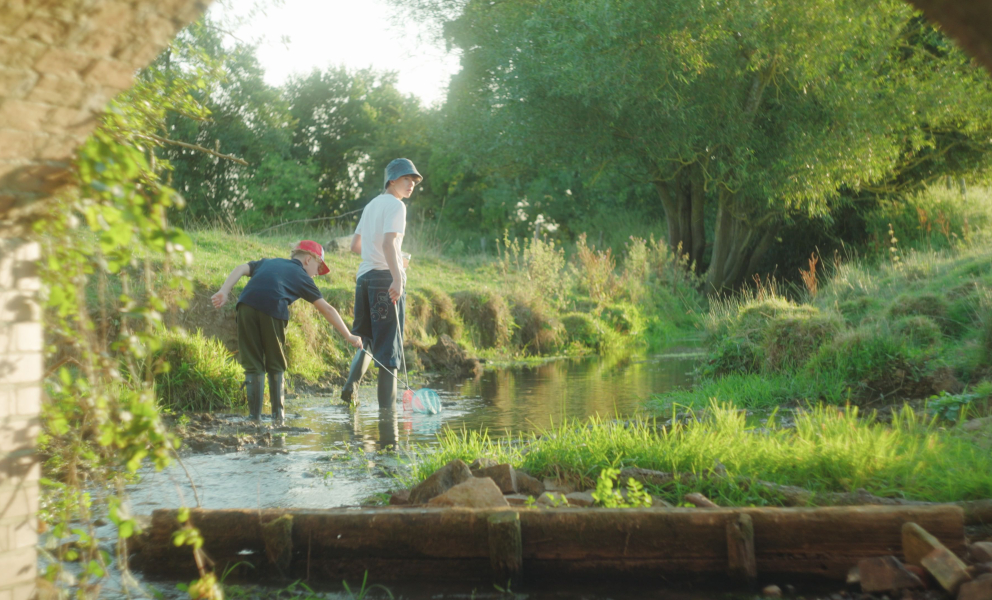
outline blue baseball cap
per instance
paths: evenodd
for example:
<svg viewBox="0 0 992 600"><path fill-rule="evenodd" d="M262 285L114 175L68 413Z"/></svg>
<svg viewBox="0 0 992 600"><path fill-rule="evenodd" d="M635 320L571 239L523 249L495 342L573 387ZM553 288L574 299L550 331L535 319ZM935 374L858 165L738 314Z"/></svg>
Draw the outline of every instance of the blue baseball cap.
<svg viewBox="0 0 992 600"><path fill-rule="evenodd" d="M423 176L419 173L413 163L409 159L403 158L396 158L387 165L385 172L384 187L388 187L390 181L396 180L406 175L415 175L418 179L418 183L423 180Z"/></svg>

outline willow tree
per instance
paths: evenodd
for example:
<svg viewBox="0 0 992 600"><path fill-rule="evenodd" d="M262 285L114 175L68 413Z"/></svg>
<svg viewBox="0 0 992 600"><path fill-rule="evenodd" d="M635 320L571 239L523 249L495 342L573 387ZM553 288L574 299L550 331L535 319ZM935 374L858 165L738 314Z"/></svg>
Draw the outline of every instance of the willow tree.
<svg viewBox="0 0 992 600"><path fill-rule="evenodd" d="M852 189L888 177L899 159L932 143L920 125L947 117L965 87L960 75L975 71L960 54L935 60L924 52L907 51L906 27L915 17L908 5L892 0L871 4L848 0L777 1L773 0L500 0L395 0L443 22L443 36L462 52L463 71L454 79L449 97L450 112L475 125L471 130L489 138L472 145L495 157L497 148L519 160L541 161L551 156L593 169L614 160L637 164L636 175L653 185L667 218L669 244L688 254L713 291L735 286L752 272L790 214L825 214L829 201L843 185ZM952 69L959 79L948 81Z"/></svg>

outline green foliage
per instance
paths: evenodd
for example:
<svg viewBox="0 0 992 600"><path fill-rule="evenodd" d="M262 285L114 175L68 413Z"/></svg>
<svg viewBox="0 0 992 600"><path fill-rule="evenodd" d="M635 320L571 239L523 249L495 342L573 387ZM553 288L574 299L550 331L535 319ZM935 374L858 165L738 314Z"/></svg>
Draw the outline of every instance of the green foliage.
<svg viewBox="0 0 992 600"><path fill-rule="evenodd" d="M896 335L900 336L913 347L928 349L936 346L941 342L943 335L940 328L934 320L927 316L907 316L899 319L893 323L893 330Z"/></svg>
<svg viewBox="0 0 992 600"><path fill-rule="evenodd" d="M585 313L574 312L565 314L561 318L561 322L569 342L599 351L615 346L619 341L612 331L605 327L595 316Z"/></svg>
<svg viewBox="0 0 992 600"><path fill-rule="evenodd" d="M771 372L794 369L804 364L824 343L831 342L842 329L842 321L835 314L811 314L800 317L788 316L770 318L763 333L764 370Z"/></svg>
<svg viewBox="0 0 992 600"><path fill-rule="evenodd" d="M741 486L735 477L747 477L802 487L815 492L840 492L863 488L876 495L928 501L945 501L986 498L992 491L992 456L967 439L940 427L935 421L906 407L895 413L890 424L876 422L873 415L862 416L855 407L817 406L794 413L793 424L787 426L775 415L761 422L747 420L745 412L730 404L712 404L702 413L663 427L651 420L634 420L623 423L594 418L586 422L571 422L515 439L491 439L486 432L446 430L439 435L440 447L435 451L424 448L416 452L411 479L420 481L454 458L469 460L485 455L524 469L536 476L557 476L592 486L605 468L639 467L673 473L707 473L718 463L724 465L729 476L724 480L701 478L694 484L648 490L676 504L685 493L698 490L723 506L776 505L782 501L772 493Z"/></svg>
<svg viewBox="0 0 992 600"><path fill-rule="evenodd" d="M512 318L507 301L500 293L487 290L479 293L466 291L453 294L457 310L466 324L479 335L474 345L481 348L504 348L509 344L511 337L511 328Z"/></svg>
<svg viewBox="0 0 992 600"><path fill-rule="evenodd" d="M643 490L643 485L631 478L627 482L628 493L626 499L620 491L614 488L616 480L621 472L617 469L604 468L600 473L595 490L592 495L597 505L606 508L630 508L649 507L653 504L651 496Z"/></svg>
<svg viewBox="0 0 992 600"><path fill-rule="evenodd" d="M498 246L499 254L498 264L503 278L508 287L519 287L525 285L541 302L556 308L563 306L570 283L565 272L565 251L551 242L538 238L512 239L505 233L502 245Z"/></svg>
<svg viewBox="0 0 992 600"><path fill-rule="evenodd" d="M163 367L155 378L155 391L163 407L176 412L209 412L220 410L240 409L245 407L245 396L241 390L243 371L220 341L214 338L206 338L200 330L190 333L180 331L168 332L162 336L162 348L155 353L155 358L163 362Z"/></svg>

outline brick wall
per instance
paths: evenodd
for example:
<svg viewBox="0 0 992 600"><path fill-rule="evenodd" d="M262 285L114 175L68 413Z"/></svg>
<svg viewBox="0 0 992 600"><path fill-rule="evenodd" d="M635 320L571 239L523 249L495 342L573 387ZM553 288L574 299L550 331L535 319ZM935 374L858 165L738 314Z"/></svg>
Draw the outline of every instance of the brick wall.
<svg viewBox="0 0 992 600"><path fill-rule="evenodd" d="M0 600L27 600L35 591L39 462L33 450L39 429L42 368L42 328L36 294L40 285L34 269L39 256L39 245L14 237L31 221L33 209L69 180L68 169L74 150L94 128L98 117L110 98L131 85L134 73L157 56L179 29L200 15L210 0L0 0Z"/></svg>

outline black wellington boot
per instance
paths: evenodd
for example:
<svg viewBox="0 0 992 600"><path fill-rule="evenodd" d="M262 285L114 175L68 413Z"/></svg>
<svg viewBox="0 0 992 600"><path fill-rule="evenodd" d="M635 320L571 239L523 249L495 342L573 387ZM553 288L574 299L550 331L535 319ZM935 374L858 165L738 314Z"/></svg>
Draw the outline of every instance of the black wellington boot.
<svg viewBox="0 0 992 600"><path fill-rule="evenodd" d="M262 405L264 401L264 375L256 373L245 373L247 402L249 410L249 418L256 422L261 420L261 415Z"/></svg>
<svg viewBox="0 0 992 600"><path fill-rule="evenodd" d="M371 361L369 354L362 349L356 352L351 365L348 378L341 391L341 400L347 404L357 404L357 400L355 397L355 389L358 384L364 375Z"/></svg>
<svg viewBox="0 0 992 600"><path fill-rule="evenodd" d="M284 402L285 398L284 393L284 374L281 372L269 372L268 377L270 400L272 415L272 420L274 425L282 425L285 417Z"/></svg>
<svg viewBox="0 0 992 600"><path fill-rule="evenodd" d="M394 410L397 396L397 381L395 369L388 369L380 367L378 375L378 388L377 392L378 402L380 410Z"/></svg>

